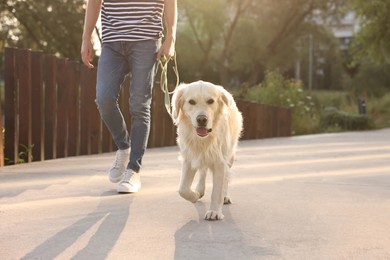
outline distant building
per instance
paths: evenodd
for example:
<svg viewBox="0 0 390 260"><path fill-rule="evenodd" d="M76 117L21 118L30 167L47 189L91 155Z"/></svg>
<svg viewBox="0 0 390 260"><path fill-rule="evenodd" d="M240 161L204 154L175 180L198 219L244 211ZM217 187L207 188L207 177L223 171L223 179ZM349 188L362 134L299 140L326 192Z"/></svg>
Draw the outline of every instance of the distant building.
<svg viewBox="0 0 390 260"><path fill-rule="evenodd" d="M329 26L333 33L335 37L339 39L341 44L339 48L343 51L347 51L354 36L359 30L360 28L360 24L355 12L351 11L350 11L339 21L336 23L331 23Z"/></svg>

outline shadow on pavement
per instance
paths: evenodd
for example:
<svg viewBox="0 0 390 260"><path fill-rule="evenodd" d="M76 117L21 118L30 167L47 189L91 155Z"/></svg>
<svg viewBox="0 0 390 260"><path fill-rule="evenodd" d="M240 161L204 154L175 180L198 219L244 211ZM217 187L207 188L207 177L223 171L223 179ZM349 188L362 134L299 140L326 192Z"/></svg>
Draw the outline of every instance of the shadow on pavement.
<svg viewBox="0 0 390 260"><path fill-rule="evenodd" d="M192 220L187 223L175 233L175 260L190 259L247 259L258 258L262 256L273 256L275 257L279 255L274 249L263 247L259 245L248 244L249 241L244 234L236 224L230 212L230 205L225 205L223 209L225 217L223 221L207 221L203 219L206 212L206 207L204 203L200 201L194 205L198 212L199 216L199 221Z"/></svg>
<svg viewBox="0 0 390 260"><path fill-rule="evenodd" d="M95 210L81 219L54 235L38 246L32 251L21 259L53 259L75 243L76 241L95 225L99 225L96 231L89 240L86 246L76 253L72 259L106 259L109 253L116 243L122 233L129 216L130 206L134 197L130 196L118 196L115 191L115 195L119 199L115 199L113 191L107 191L101 194L102 200Z"/></svg>

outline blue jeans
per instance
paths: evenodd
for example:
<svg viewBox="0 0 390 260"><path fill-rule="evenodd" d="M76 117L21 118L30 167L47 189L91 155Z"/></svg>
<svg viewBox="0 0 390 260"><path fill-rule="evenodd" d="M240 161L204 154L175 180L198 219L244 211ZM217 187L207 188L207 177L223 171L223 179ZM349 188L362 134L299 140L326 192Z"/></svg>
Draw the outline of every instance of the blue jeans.
<svg viewBox="0 0 390 260"><path fill-rule="evenodd" d="M145 40L147 41L127 42L123 41L104 43L98 65L96 93L96 104L102 119L109 130L118 149L126 149L131 148L129 162L127 168L139 173L142 163L142 158L146 149L150 128L150 110L154 77L154 68L156 64L156 54L161 44L161 40ZM130 98L131 130L129 135L124 118L118 104L118 99L122 83L125 77L129 72L131 76L130 85Z"/></svg>

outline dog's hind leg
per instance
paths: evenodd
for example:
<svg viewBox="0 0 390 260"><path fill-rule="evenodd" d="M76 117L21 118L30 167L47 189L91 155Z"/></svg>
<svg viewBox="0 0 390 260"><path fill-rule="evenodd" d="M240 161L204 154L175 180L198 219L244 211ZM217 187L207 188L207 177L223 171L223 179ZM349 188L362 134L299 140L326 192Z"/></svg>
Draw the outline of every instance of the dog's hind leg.
<svg viewBox="0 0 390 260"><path fill-rule="evenodd" d="M180 196L187 200L192 202L195 203L200 197L199 191L195 191L195 192L191 190L191 186L193 182L196 171L196 170L192 168L190 163L184 161L180 183L179 192Z"/></svg>
<svg viewBox="0 0 390 260"><path fill-rule="evenodd" d="M226 178L225 176L224 191L224 204L231 204L232 202L232 201L229 195L228 194L228 188L230 180L232 173L230 169L230 167L227 174Z"/></svg>
<svg viewBox="0 0 390 260"><path fill-rule="evenodd" d="M199 199L203 197L205 193L206 182L207 170L208 169L201 169L203 170L199 170L199 178L198 183L196 189L196 190L199 194L200 195Z"/></svg>

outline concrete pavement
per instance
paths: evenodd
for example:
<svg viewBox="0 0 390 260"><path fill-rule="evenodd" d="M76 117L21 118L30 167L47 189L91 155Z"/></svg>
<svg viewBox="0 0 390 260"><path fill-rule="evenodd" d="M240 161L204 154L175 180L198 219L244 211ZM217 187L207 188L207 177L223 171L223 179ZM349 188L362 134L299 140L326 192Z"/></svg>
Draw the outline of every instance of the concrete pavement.
<svg viewBox="0 0 390 260"><path fill-rule="evenodd" d="M225 220L210 222L202 219L210 203L211 181L209 177L205 197L195 205L180 198L177 192L180 170L177 147L147 149L141 178L143 187L138 194L120 195L116 193L114 184L109 182L105 171L112 163L115 153L68 158L0 168L0 259L269 259L390 259L390 129L374 131L315 135L247 141L242 141L239 146L230 192L234 204L224 207Z"/></svg>

